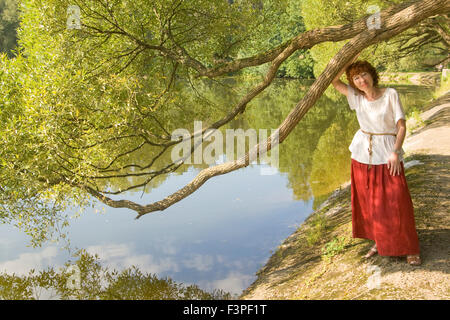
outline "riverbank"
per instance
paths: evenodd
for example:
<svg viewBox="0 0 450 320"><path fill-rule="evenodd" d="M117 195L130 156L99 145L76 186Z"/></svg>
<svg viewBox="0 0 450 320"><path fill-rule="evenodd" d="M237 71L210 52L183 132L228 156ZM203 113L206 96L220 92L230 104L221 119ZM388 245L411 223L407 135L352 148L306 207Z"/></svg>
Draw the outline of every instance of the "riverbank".
<svg viewBox="0 0 450 320"><path fill-rule="evenodd" d="M336 191L323 204L306 219L302 225L281 244L262 269L257 272L257 280L241 294L241 299L410 299L449 299L450 267L450 219L448 215L450 203L450 140L450 91L444 95L431 101L420 115L421 120L419 124L413 123L416 119L408 119L407 126L415 127L407 136L404 143L405 157L405 172L415 211L416 226L419 237L422 262L422 266L411 266L406 263L404 257L384 257L376 255L366 261L363 257L373 244L370 240L352 238L350 187L349 181Z"/></svg>

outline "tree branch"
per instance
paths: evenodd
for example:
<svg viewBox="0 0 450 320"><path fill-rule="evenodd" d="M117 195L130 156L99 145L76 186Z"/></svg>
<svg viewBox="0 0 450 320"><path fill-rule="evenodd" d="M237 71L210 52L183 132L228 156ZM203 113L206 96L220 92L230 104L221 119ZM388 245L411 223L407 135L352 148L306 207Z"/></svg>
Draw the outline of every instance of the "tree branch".
<svg viewBox="0 0 450 320"><path fill-rule="evenodd" d="M243 110L249 101L271 83L280 64L299 48L308 48L324 41L340 41L352 37L331 60L323 72L310 87L308 91L277 129L278 137L273 135L263 142L256 145L240 159L202 170L189 184L162 200L146 205L142 205L126 200L113 200L86 186L80 186L104 203L113 207L126 207L138 213L137 219L148 213L165 209L188 196L202 186L206 181L215 176L225 174L247 166L255 154L270 151L277 143L281 144L322 94L341 69L359 52L373 44L387 40L431 16L443 12L450 13L450 2L443 0L423 0L403 3L398 6L386 9L381 14L382 25L380 29L367 30L365 26L365 18L353 24L339 27L332 27L309 31L288 42L284 48L275 55L272 50L272 64L263 82L246 95L234 110ZM209 76L223 72L229 72L227 68L242 67L246 63L237 65L233 62L220 71L208 72ZM246 60L248 64L254 63L258 59L267 59L267 53L253 60Z"/></svg>

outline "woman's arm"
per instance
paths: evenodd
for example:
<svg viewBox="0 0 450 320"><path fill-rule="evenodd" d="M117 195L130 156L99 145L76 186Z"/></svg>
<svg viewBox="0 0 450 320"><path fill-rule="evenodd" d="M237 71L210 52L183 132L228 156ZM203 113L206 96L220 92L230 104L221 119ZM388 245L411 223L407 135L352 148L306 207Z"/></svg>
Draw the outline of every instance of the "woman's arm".
<svg viewBox="0 0 450 320"><path fill-rule="evenodd" d="M397 125L397 134L396 141L394 146L394 150L400 150L402 147L406 133L406 123L405 119L399 119L397 122L396 127Z"/></svg>
<svg viewBox="0 0 450 320"><path fill-rule="evenodd" d="M348 95L347 85L343 82L340 79L340 78L345 71L347 67L357 59L360 54L359 52L355 57L342 68L333 80L332 83L335 89L346 96Z"/></svg>
<svg viewBox="0 0 450 320"><path fill-rule="evenodd" d="M387 165L391 175L399 175L401 170L401 167L399 157L399 153L402 147L406 133L406 121L403 119L399 119L396 124L397 128L397 132L396 141L394 145L394 149L389 157Z"/></svg>

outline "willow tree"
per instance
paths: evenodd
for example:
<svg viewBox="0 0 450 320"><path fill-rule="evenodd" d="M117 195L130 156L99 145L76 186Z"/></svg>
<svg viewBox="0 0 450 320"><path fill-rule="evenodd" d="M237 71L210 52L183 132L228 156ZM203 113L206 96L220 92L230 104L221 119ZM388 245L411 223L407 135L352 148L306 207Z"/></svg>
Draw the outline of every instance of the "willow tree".
<svg viewBox="0 0 450 320"><path fill-rule="evenodd" d="M450 12L450 2L441 0L410 1L386 8L374 14L363 13L351 17L349 23L306 30L277 45L270 41L277 37L275 25L280 23L289 1L253 0L232 1L190 0L153 1L97 0L86 1L44 0L37 1L25 0L21 2L21 26L19 30L19 54L11 61L2 55L0 74L2 148L0 154L1 218L25 226L32 237L42 237L59 223L66 223L59 213L69 205L86 206L93 197L111 207L131 209L137 213L137 218L151 212L164 210L193 193L210 178L246 167L257 154L268 152L285 139L322 94L342 67L365 48L387 40L434 16ZM189 167L182 161L173 161L169 151L183 140L170 137L176 128L189 128L188 138L193 140L211 133L236 119L272 82L283 63L296 52L327 43L342 44L306 93L269 138L254 145L243 156L218 165L197 165L201 170L191 182L164 199L144 205L125 199L117 199L123 192L142 190L154 186L170 173L178 173ZM214 91L215 86L226 87L229 74L239 78L248 68L259 68L264 72L260 78L244 82L230 92L225 103L220 104L198 92ZM203 121L201 130L194 131L193 119Z"/></svg>

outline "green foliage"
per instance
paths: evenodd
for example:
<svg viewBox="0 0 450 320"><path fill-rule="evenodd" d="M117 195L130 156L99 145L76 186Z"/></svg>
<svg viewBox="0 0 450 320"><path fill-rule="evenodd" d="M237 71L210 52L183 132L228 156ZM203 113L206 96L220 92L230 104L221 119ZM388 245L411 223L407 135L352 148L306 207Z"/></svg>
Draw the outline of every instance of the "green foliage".
<svg viewBox="0 0 450 320"><path fill-rule="evenodd" d="M336 235L330 242L326 243L322 249L322 256L326 259L330 259L330 258L339 254L344 251L349 242L348 238L344 236L340 236L336 237Z"/></svg>
<svg viewBox="0 0 450 320"><path fill-rule="evenodd" d="M241 48L238 57L242 58L254 55L282 44L305 31L300 5L301 1L298 0L292 1L281 0L283 1L263 0L263 5L264 11L260 14L262 23L253 31L259 35L258 40L249 46ZM279 68L277 73L277 77L286 77L304 79L311 79L313 76L313 66L314 62L308 50L299 50L287 59ZM263 65L242 70L238 73L248 76L257 76L262 77L270 67L269 63Z"/></svg>
<svg viewBox="0 0 450 320"><path fill-rule="evenodd" d="M318 212L320 213L315 214L309 219L308 224L309 227L306 231L306 238L308 245L312 246L319 242L324 235L326 230L327 230L327 223L325 214L322 212Z"/></svg>
<svg viewBox="0 0 450 320"><path fill-rule="evenodd" d="M22 276L0 273L0 299L11 300L33 300L43 298L55 298L65 300L69 299L84 300L205 300L215 300L232 299L231 294L218 289L208 292L201 289L195 285L185 285L174 281L170 278L159 279L156 275L142 272L135 266L120 271L101 266L98 256L90 254L83 250L75 253L76 263L66 262L65 267L58 270L51 268L41 271L30 270L28 275ZM70 272L72 266L76 266L78 273ZM69 282L79 276L80 282ZM47 297L41 297L42 291L46 292Z"/></svg>
<svg viewBox="0 0 450 320"><path fill-rule="evenodd" d="M408 134L410 134L415 130L418 128L422 127L424 124L424 122L420 115L422 111L418 110L420 109L415 108L414 110L410 111L408 118L408 120L411 119L413 120L409 122L413 124L409 124L407 127Z"/></svg>

